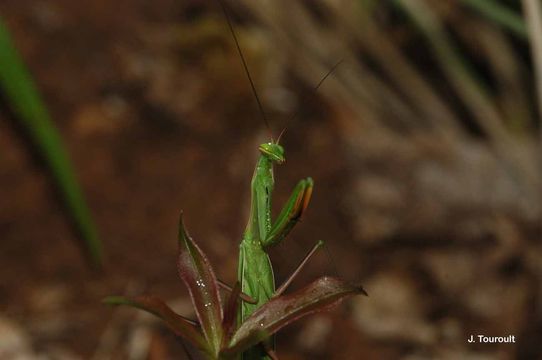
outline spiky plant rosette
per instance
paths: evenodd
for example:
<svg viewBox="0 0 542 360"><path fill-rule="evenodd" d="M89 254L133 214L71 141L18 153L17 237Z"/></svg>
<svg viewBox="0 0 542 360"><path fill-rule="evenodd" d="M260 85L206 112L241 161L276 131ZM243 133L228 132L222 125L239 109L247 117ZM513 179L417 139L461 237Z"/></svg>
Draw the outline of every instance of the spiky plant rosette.
<svg viewBox="0 0 542 360"><path fill-rule="evenodd" d="M319 278L303 288L287 295L277 294L240 324L236 324L240 301L250 301L249 297L241 293L239 282L235 284L223 306L219 292L219 284L208 258L189 235L186 230L181 216L179 235L178 271L181 279L188 288L197 318L196 322L174 312L164 301L154 296L141 296L131 297L114 296L104 299L105 303L112 305L127 305L144 310L162 319L173 332L200 350L210 359L229 359L234 358L249 348L262 342L285 326L306 315L327 309L350 296L366 293L361 286L352 285L334 277L324 276Z"/></svg>

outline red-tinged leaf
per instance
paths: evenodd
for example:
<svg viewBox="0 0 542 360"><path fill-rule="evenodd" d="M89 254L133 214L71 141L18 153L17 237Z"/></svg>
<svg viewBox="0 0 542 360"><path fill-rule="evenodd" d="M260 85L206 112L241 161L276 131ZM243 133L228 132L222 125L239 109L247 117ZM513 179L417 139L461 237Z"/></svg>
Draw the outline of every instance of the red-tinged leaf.
<svg viewBox="0 0 542 360"><path fill-rule="evenodd" d="M241 290L240 282L238 280L232 289L225 306L224 311L223 329L225 336L223 346L226 346L234 332L236 319L239 306Z"/></svg>
<svg viewBox="0 0 542 360"><path fill-rule="evenodd" d="M175 313L172 309L160 299L153 296L140 296L132 298L128 298L117 296L112 296L103 300L103 302L109 305L126 305L140 309L141 309L154 315L163 320L170 329L177 335L184 338L190 342L196 347L206 352L211 352L203 336L195 325L193 321Z"/></svg>
<svg viewBox="0 0 542 360"><path fill-rule="evenodd" d="M183 220L181 215L179 234L179 247L178 268L179 274L189 291L198 318L204 335L214 354L218 354L223 340L222 321L223 317L222 312L222 306L219 294L217 281L213 270L208 260L202 251L190 237L186 231L184 225Z"/></svg>
<svg viewBox="0 0 542 360"><path fill-rule="evenodd" d="M286 325L306 315L327 309L347 297L360 294L366 294L364 290L359 286L354 286L336 278L330 277L323 277L318 279L304 288L291 294L273 298L263 305L248 318L244 322L233 336L230 342L230 348L236 351L242 351L247 348L256 344L257 337L254 337L254 333L264 331L270 336Z"/></svg>

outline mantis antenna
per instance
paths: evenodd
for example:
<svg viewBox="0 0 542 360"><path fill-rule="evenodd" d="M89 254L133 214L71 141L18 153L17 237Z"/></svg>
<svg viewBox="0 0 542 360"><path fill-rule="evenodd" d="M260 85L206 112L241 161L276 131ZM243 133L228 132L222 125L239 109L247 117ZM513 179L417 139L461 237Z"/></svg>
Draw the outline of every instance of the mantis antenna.
<svg viewBox="0 0 542 360"><path fill-rule="evenodd" d="M313 89L313 91L317 91L321 86L326 79L331 75L344 60L345 59L341 59L331 67L329 71L327 72ZM298 110L293 114L288 121L289 124L299 116L300 110ZM281 138L284 133L286 129L285 127L281 132L277 141L277 143L279 143Z"/></svg>
<svg viewBox="0 0 542 360"><path fill-rule="evenodd" d="M263 108L262 104L259 97L253 80L244 56L238 41L233 25L224 3L222 0L217 0L217 1L221 7L228 24L231 33L236 45L237 50L240 56L243 66L243 67L248 79L254 95L262 118L273 142L274 141L271 129Z"/></svg>
<svg viewBox="0 0 542 360"><path fill-rule="evenodd" d="M236 34L230 17L228 13L225 5L223 0L217 0L222 10L227 22L230 31L234 40L236 47L241 59L243 67L248 79L253 93L257 103L260 114L266 127L273 142L275 142L272 133L271 129L260 99L250 72L245 58L241 48ZM325 74L315 87L313 91L317 91L323 83L337 68L343 61L343 59L341 59ZM289 123L296 119L299 114L299 109L290 119L288 122ZM284 133L284 129L280 134Z"/></svg>
<svg viewBox="0 0 542 360"><path fill-rule="evenodd" d="M330 68L330 69L322 78L317 84L314 88L313 91L317 91L328 77L333 73L344 60L345 59L341 59ZM289 119L288 123L290 123L298 117L300 112L299 110Z"/></svg>

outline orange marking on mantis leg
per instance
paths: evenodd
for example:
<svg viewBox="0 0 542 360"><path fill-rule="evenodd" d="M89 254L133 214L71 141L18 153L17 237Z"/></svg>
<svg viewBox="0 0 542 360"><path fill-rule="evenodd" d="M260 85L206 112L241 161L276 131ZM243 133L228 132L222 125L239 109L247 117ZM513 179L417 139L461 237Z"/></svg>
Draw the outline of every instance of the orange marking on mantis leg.
<svg viewBox="0 0 542 360"><path fill-rule="evenodd" d="M305 190L303 198L303 203L300 216L301 216L308 206L309 203L312 195L313 186L310 186Z"/></svg>
<svg viewBox="0 0 542 360"><path fill-rule="evenodd" d="M303 210L302 205L304 196L304 192L300 192L296 198L295 203L293 207L294 211L291 214L290 218L296 218L300 216Z"/></svg>

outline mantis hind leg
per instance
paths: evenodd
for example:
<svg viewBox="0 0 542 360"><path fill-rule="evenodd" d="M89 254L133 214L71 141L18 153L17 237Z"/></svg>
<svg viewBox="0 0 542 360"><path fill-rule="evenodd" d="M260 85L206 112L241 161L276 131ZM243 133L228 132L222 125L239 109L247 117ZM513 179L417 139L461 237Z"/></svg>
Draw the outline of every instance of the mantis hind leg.
<svg viewBox="0 0 542 360"><path fill-rule="evenodd" d="M295 225L301 218L307 207L312 194L313 185L313 181L311 178L307 178L300 181L299 182L294 189L289 199L284 206L272 227L267 237L261 242L265 248L279 243L288 235Z"/></svg>

